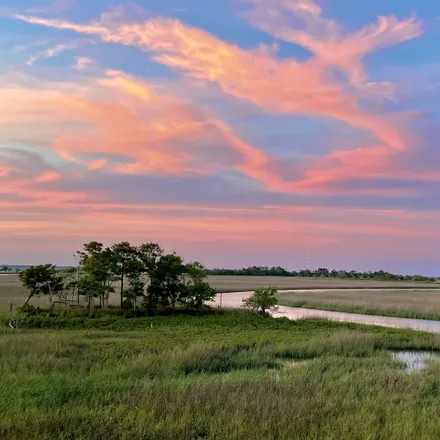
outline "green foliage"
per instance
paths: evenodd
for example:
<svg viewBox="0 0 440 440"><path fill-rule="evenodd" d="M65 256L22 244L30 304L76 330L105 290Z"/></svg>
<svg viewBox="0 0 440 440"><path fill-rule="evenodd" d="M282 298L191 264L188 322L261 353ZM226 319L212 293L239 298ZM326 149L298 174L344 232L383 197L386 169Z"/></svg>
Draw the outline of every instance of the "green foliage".
<svg viewBox="0 0 440 440"><path fill-rule="evenodd" d="M134 271L133 265L136 264L137 253L137 249L128 242L123 242L115 244L111 247L112 257L113 271L116 276L119 277L120 283L120 302L122 308L124 304L124 278L130 273ZM136 298L136 295L133 295L133 289L127 293L132 298Z"/></svg>
<svg viewBox="0 0 440 440"><path fill-rule="evenodd" d="M144 243L139 246L137 252L138 250L138 255L140 260L143 264L145 268L145 273L152 274L156 269L158 263L160 259L164 254L163 249L156 243Z"/></svg>
<svg viewBox="0 0 440 440"><path fill-rule="evenodd" d="M185 272L186 272L185 289L179 300L180 303L190 308L198 310L206 303L214 300L216 293L215 289L210 286L206 281L205 283L206 273L205 268L199 262L195 262L186 265Z"/></svg>
<svg viewBox="0 0 440 440"><path fill-rule="evenodd" d="M213 301L216 295L215 289L211 287L208 283L204 282L199 282L187 285L185 288L184 295L180 299L180 303L190 308L198 310L204 306L208 302Z"/></svg>
<svg viewBox="0 0 440 440"><path fill-rule="evenodd" d="M154 315L159 308L170 307L175 310L178 305L193 309L199 309L214 297L214 291L205 281L205 268L199 263L184 264L183 259L175 253L166 255L157 243L144 243L137 247L127 242L116 243L111 247L106 247L95 240L83 245L82 251L77 252L78 264L76 268L72 267L59 271L53 265L47 265L29 268L20 275L22 282L30 291L26 305L32 297L43 294L58 295L58 304L84 306L88 309L98 306L104 308L109 306L110 294L115 292L115 282L120 281L120 308L135 310L141 307L141 315ZM80 296L84 299L81 303ZM138 312L132 312L134 316Z"/></svg>
<svg viewBox="0 0 440 440"><path fill-rule="evenodd" d="M127 274L129 282L129 285L124 293L125 300L122 307L127 306L127 308L136 308L138 298L145 298L146 281L142 276L142 272L140 268L135 270L134 268Z"/></svg>
<svg viewBox="0 0 440 440"><path fill-rule="evenodd" d="M165 306L170 304L173 309L175 307L180 295L184 292L184 288L183 277L185 273L185 266L181 257L175 254L168 254L160 257L151 280L152 284L151 294L156 296L160 304Z"/></svg>
<svg viewBox="0 0 440 440"><path fill-rule="evenodd" d="M84 245L84 251L80 253L81 257L81 268L84 276L79 282L78 287L80 294L86 297L88 307L90 307L93 298L98 296L101 308L107 306L110 293L114 292L113 283L115 279L114 268L115 268L114 261L115 260L113 252L108 248L104 249L102 244L97 242L91 242Z"/></svg>
<svg viewBox="0 0 440 440"><path fill-rule="evenodd" d="M276 296L278 292L276 287L268 286L270 287L262 287L255 290L252 296L243 300L244 307L248 308L256 312L260 313L264 316L266 316L268 311L272 311L273 312L277 310L277 306L278 301Z"/></svg>
<svg viewBox="0 0 440 440"><path fill-rule="evenodd" d="M63 279L61 274L57 271L56 266L49 264L44 264L46 265L32 266L20 272L19 277L23 285L29 292L29 294L25 304L28 304L31 298L35 296L48 295L52 305L52 296L58 293L64 289Z"/></svg>
<svg viewBox="0 0 440 440"><path fill-rule="evenodd" d="M185 276L184 285L182 289L182 292L179 298L179 303L191 309L199 310L208 302L213 301L217 291L205 281L206 277L206 270L197 260L196 262L187 264L185 268Z"/></svg>
<svg viewBox="0 0 440 440"><path fill-rule="evenodd" d="M290 321L282 319L261 319L246 311L218 312L196 317L178 316L126 319L113 313L121 313L121 309L97 310L97 314L109 313L107 317L63 319L83 319L87 329L64 331L2 329L0 341L0 438L11 440L57 440L62 439L95 440L138 440L223 439L264 440L287 439L297 440L436 439L440 430L438 415L440 408L440 366L432 361L422 373L406 374L401 363L393 360L388 350L405 349L439 350L440 346L438 335L394 329L379 328L321 321ZM70 313L89 313L85 309ZM90 322L98 323L94 330Z"/></svg>
<svg viewBox="0 0 440 440"><path fill-rule="evenodd" d="M197 262L193 262L186 265L185 271L189 279L189 282L193 284L197 284L202 283L205 281L206 277L206 269L201 263Z"/></svg>

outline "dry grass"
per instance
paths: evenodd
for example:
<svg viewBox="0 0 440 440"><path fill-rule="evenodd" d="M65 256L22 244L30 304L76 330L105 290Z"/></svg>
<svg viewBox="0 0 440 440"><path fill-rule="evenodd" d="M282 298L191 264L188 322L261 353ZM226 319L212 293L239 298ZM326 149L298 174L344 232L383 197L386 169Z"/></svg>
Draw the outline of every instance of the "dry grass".
<svg viewBox="0 0 440 440"><path fill-rule="evenodd" d="M252 290L258 287L273 285L280 289L325 289L323 288L338 289L356 288L360 289L369 288L429 287L430 284L418 282L402 282L366 280L355 280L324 278L307 278L285 277L249 276L208 276L208 282L220 292L228 292Z"/></svg>
<svg viewBox="0 0 440 440"><path fill-rule="evenodd" d="M357 288L361 289L374 288L422 287L428 287L430 284L413 282L391 282L363 280L353 280L318 278L267 277L263 276L208 276L208 282L219 292L229 292L253 290L258 287L272 285L280 289L302 289L327 288L338 289ZM26 301L27 292L23 288L16 273L8 275L0 275L0 312L8 310L10 302L18 307ZM319 294L323 300L327 299L331 300L334 296L333 292L323 294L316 293L296 294L292 297L287 296L282 298L291 301L316 301L320 301ZM364 293L360 292L339 292L342 296L346 295L347 300L357 301L361 296L370 297L374 303L376 297L381 298L381 294L377 292ZM31 303L35 305L47 305L48 301L44 298L33 298ZM119 294L112 295L111 302L115 305L119 304ZM115 289L118 293L118 284L115 284ZM425 292L416 292L417 296ZM438 308L440 314L440 303ZM370 293L377 295L370 296Z"/></svg>
<svg viewBox="0 0 440 440"><path fill-rule="evenodd" d="M26 301L27 295L27 291L23 288L17 274L5 275L1 274L0 277L0 312L3 311L8 310L10 302L15 306L21 305ZM46 300L42 298L36 298L31 302L36 305L43 305L47 304Z"/></svg>

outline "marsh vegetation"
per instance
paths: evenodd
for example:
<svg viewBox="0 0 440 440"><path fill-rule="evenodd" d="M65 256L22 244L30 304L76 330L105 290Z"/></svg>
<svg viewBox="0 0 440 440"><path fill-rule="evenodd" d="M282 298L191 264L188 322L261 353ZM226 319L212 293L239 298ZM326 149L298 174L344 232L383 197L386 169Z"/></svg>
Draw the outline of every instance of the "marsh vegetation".
<svg viewBox="0 0 440 440"><path fill-rule="evenodd" d="M41 327L17 330L1 329L0 437L12 440L93 439L177 439L363 439L370 438L393 439L434 439L440 436L440 363L427 363L423 371L407 375L404 362L394 359L391 350L425 350L432 352L440 349L440 336L403 330L383 329L313 320L292 322L284 319L262 318L247 311L214 311L198 316L179 315L129 319L101 309L93 316L75 316L39 317L28 327Z"/></svg>

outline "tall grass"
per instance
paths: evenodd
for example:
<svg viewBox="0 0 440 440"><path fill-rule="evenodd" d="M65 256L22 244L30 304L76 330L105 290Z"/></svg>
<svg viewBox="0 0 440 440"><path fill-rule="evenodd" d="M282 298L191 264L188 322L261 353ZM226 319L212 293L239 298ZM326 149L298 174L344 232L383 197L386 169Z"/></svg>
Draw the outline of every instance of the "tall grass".
<svg viewBox="0 0 440 440"><path fill-rule="evenodd" d="M440 320L440 290L429 290L413 291L409 290L347 291L342 290L336 291L294 292L278 294L278 300L281 305L293 307L300 307L332 311L407 318L422 319Z"/></svg>
<svg viewBox="0 0 440 440"><path fill-rule="evenodd" d="M0 438L15 440L85 439L164 439L396 439L437 439L440 433L440 365L433 363L422 373L408 375L387 351L394 349L440 349L440 336L403 330L375 328L313 320L296 322L260 318L245 312L227 312L197 317L174 316L128 319L119 316L84 318L88 328L78 329L75 318L44 318L63 322L63 330L39 329L1 329L0 338ZM108 319L104 330L101 322Z"/></svg>
<svg viewBox="0 0 440 440"><path fill-rule="evenodd" d="M359 305L350 305L331 303L330 304L318 302L318 303L300 300L298 301L292 301L281 298L278 304L289 307L300 308L307 308L311 309L349 313L362 314L378 316L398 317L403 318L416 319L433 320L440 321L440 312L425 312L423 311L398 308L377 308Z"/></svg>

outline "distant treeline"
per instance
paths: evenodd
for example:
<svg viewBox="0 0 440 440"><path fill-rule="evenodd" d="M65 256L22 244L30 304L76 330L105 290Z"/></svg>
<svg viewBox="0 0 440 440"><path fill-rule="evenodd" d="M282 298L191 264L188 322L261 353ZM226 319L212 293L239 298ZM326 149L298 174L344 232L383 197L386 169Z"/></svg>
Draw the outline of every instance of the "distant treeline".
<svg viewBox="0 0 440 440"><path fill-rule="evenodd" d="M434 282L438 279L434 277L428 277L420 275L407 275L393 274L382 270L373 272L371 271L363 272L339 270L331 270L323 268L312 270L307 269L298 271L289 271L282 267L253 266L251 267L236 269L221 269L219 268L206 270L207 275L219 275L242 276L275 276L298 277L334 278L347 279L362 279L388 281L418 281Z"/></svg>

